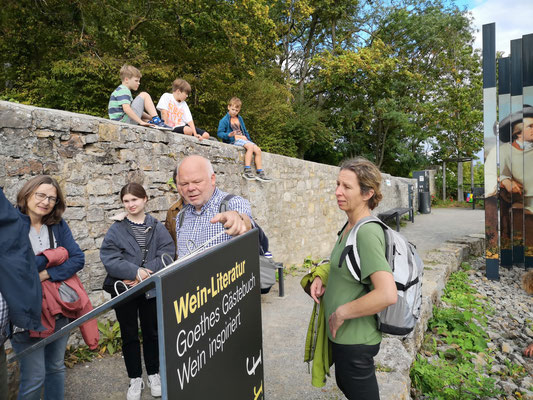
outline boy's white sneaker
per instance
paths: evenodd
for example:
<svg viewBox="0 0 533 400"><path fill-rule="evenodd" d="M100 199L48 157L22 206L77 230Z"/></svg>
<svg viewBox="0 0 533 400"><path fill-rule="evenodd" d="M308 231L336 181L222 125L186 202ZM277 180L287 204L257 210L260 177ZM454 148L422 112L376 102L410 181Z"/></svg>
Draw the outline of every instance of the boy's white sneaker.
<svg viewBox="0 0 533 400"><path fill-rule="evenodd" d="M159 373L155 373L157 374L149 375L148 378L148 387L150 387L151 391L151 395L154 397L161 397L161 381Z"/></svg>
<svg viewBox="0 0 533 400"><path fill-rule="evenodd" d="M139 378L133 378L130 380L130 384L129 388L127 392L127 400L140 400L141 398L142 391L144 388L144 382L142 378L138 377Z"/></svg>

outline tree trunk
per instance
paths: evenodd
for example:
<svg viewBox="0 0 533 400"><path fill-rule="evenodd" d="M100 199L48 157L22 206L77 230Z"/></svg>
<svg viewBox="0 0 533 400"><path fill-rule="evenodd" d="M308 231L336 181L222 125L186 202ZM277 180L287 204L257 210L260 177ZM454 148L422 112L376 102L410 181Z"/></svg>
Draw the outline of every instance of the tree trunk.
<svg viewBox="0 0 533 400"><path fill-rule="evenodd" d="M458 162L457 173L457 177L458 181L457 184L457 200L460 201L464 201L463 182L463 162Z"/></svg>
<svg viewBox="0 0 533 400"><path fill-rule="evenodd" d="M443 200L447 199L446 198L446 162L443 162L443 189L442 187L443 193Z"/></svg>

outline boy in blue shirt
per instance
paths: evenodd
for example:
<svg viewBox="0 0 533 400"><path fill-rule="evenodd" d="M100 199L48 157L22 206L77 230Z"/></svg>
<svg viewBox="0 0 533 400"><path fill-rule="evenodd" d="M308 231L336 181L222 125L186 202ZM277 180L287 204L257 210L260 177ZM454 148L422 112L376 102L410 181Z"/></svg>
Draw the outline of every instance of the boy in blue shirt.
<svg viewBox="0 0 533 400"><path fill-rule="evenodd" d="M244 147L246 151L245 156L243 177L248 180L259 180L265 182L269 182L272 180L266 176L262 168L261 150L256 144L251 141L249 133L247 131L242 118L239 114L242 104L241 99L234 97L230 99L228 106L228 113L220 120L218 128L217 135L226 143L230 143L235 145ZM255 154L256 175L254 175L251 169L251 160Z"/></svg>
<svg viewBox="0 0 533 400"><path fill-rule="evenodd" d="M161 129L169 129L159 117L153 102L150 96L147 92L142 92L133 100L131 91L136 91L139 87L142 74L138 69L130 65L124 64L120 71L120 76L122 83L112 93L108 105L108 110L109 118L112 120L145 126L152 126Z"/></svg>

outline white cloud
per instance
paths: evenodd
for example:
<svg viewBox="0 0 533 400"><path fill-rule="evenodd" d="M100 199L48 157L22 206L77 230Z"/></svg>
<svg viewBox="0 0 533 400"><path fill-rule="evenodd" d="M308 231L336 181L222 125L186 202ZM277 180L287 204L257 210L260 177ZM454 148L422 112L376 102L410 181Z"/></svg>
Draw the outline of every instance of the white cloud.
<svg viewBox="0 0 533 400"><path fill-rule="evenodd" d="M504 51L506 56L510 54L510 40L518 39L527 34L533 33L533 26L532 22L533 16L533 0L487 0L474 6L471 10L474 20L474 24L477 30L476 39L474 47L482 49L482 25L496 22L496 51Z"/></svg>

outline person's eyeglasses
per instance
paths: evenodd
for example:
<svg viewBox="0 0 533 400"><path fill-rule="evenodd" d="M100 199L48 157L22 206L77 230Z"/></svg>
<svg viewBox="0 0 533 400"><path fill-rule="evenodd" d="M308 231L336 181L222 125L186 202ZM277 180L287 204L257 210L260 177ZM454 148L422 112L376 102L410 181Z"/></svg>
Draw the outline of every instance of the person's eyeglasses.
<svg viewBox="0 0 533 400"><path fill-rule="evenodd" d="M35 198L40 202L45 200L47 198L50 204L55 204L58 202L58 198L57 197L49 196L43 193L35 192Z"/></svg>

